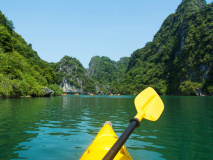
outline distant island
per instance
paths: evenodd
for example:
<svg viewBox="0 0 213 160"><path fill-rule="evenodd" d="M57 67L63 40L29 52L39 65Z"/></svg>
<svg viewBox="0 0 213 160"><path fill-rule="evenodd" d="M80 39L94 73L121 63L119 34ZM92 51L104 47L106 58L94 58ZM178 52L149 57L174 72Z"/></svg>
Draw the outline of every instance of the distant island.
<svg viewBox="0 0 213 160"><path fill-rule="evenodd" d="M32 49L32 44L28 44L21 36L14 31L14 26L12 21L7 19L5 15L0 10L0 97L5 98L10 97L33 96L39 96L62 95L63 92L77 94L137 94L142 90L149 86L153 87L159 94L164 95L213 95L213 71L212 67L213 61L213 3L207 4L205 0L183 0L175 12L166 18L158 32L156 33L152 42L148 42L144 47L134 51L131 57L123 57L117 62L112 60L106 56L94 56L90 61L88 69L85 69L81 63L74 57L65 56L57 63L49 63L43 60L38 56L37 52Z"/></svg>

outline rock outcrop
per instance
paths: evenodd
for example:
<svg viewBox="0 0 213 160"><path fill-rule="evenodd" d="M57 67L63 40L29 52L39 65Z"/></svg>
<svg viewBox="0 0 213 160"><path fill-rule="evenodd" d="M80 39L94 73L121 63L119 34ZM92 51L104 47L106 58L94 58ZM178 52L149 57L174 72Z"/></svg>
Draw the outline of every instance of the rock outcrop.
<svg viewBox="0 0 213 160"><path fill-rule="evenodd" d="M85 94L96 93L96 91L95 82L89 77L87 72L86 70L79 61L75 58L69 57L70 56L65 56L55 65L57 65L56 70L58 73L60 77L60 79L59 86L62 88L63 92L76 93L81 94Z"/></svg>
<svg viewBox="0 0 213 160"><path fill-rule="evenodd" d="M99 94L110 94L112 89L111 90L111 85L113 82L117 82L122 76L126 70L126 69L128 65L129 59L130 58L126 57L121 58L121 60L117 62L113 61L107 57L102 57L96 56L92 58L90 62L89 69L85 69L79 61L75 58L69 57L70 56L65 56L56 64L55 71L58 72L58 76L60 77L59 81L59 85L63 91L64 92L70 93L87 94L92 94L90 93Z"/></svg>
<svg viewBox="0 0 213 160"><path fill-rule="evenodd" d="M119 93L132 94L137 93L149 86L151 86L160 94L196 95L196 87L203 91L198 93L213 93L213 67L212 69L213 61L213 38L213 29L212 25L213 13L213 3L207 5L205 0L183 0L181 4L177 8L176 12L170 15L166 18L158 32L155 35L153 41L146 44L146 46L133 52L130 58L130 63L127 71L124 77L117 86Z"/></svg>
<svg viewBox="0 0 213 160"><path fill-rule="evenodd" d="M44 87L42 91L43 91L43 95L46 97L48 97L54 94L54 91L53 91L47 87Z"/></svg>

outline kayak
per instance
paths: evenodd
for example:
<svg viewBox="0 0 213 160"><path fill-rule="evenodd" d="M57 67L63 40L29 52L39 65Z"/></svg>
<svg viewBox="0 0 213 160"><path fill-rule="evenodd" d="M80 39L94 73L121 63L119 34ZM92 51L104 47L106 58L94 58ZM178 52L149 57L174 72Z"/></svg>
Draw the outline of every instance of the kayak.
<svg viewBox="0 0 213 160"><path fill-rule="evenodd" d="M136 127L139 127L140 125L141 120L144 118L151 121L155 121L159 118L162 113L164 109L164 105L163 102L157 93L153 88L149 87L148 87L139 94L137 96L134 101L134 102L137 112L136 116L130 120L130 124L119 138L119 140L117 136L113 130L110 122L107 121L99 132L94 140L85 151L81 157L80 160L103 160L101 159L108 160L113 160L111 159L118 160L132 160L132 159L127 150L124 144Z"/></svg>
<svg viewBox="0 0 213 160"><path fill-rule="evenodd" d="M118 139L118 138L113 129L110 121L106 121L104 125L99 132L96 137L93 141L85 151L81 157L80 160L102 160L103 158L113 145ZM115 157L114 160L132 160L132 159L125 146L124 147L124 144Z"/></svg>

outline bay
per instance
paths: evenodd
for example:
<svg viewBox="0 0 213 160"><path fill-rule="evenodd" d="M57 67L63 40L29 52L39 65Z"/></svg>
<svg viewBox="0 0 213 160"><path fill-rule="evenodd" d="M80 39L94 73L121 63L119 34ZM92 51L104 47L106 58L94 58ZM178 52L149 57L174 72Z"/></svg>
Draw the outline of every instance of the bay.
<svg viewBox="0 0 213 160"><path fill-rule="evenodd" d="M32 160L39 159L59 159L63 160L70 159L79 159L82 154L95 137L98 132L103 125L105 121L111 121L113 125L113 129L119 137L128 125L131 118L135 116L136 112L134 105L134 100L135 96L83 96L65 95L67 96L51 97L4 99L0 99L0 160L15 159L28 159ZM164 111L158 121L154 122L146 120L142 120L140 127L136 129L127 141L126 146L130 154L134 160L141 160L139 159L150 160L155 159L159 160L168 159L168 160L183 159L189 160L194 159L212 159L213 147L213 97L169 96L161 96L165 106Z"/></svg>

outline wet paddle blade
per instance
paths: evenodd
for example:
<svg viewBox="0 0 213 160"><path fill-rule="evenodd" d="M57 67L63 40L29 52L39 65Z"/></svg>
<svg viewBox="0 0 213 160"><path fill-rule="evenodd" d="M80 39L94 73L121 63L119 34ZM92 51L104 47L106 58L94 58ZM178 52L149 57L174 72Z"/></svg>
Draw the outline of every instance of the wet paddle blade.
<svg viewBox="0 0 213 160"><path fill-rule="evenodd" d="M144 118L148 120L155 121L159 118L162 113L164 109L164 105L161 99L154 89L150 87L148 87L139 94L135 99L135 101L134 101L137 112L137 115L134 117L139 119L139 121L141 121L143 117Z"/></svg>

